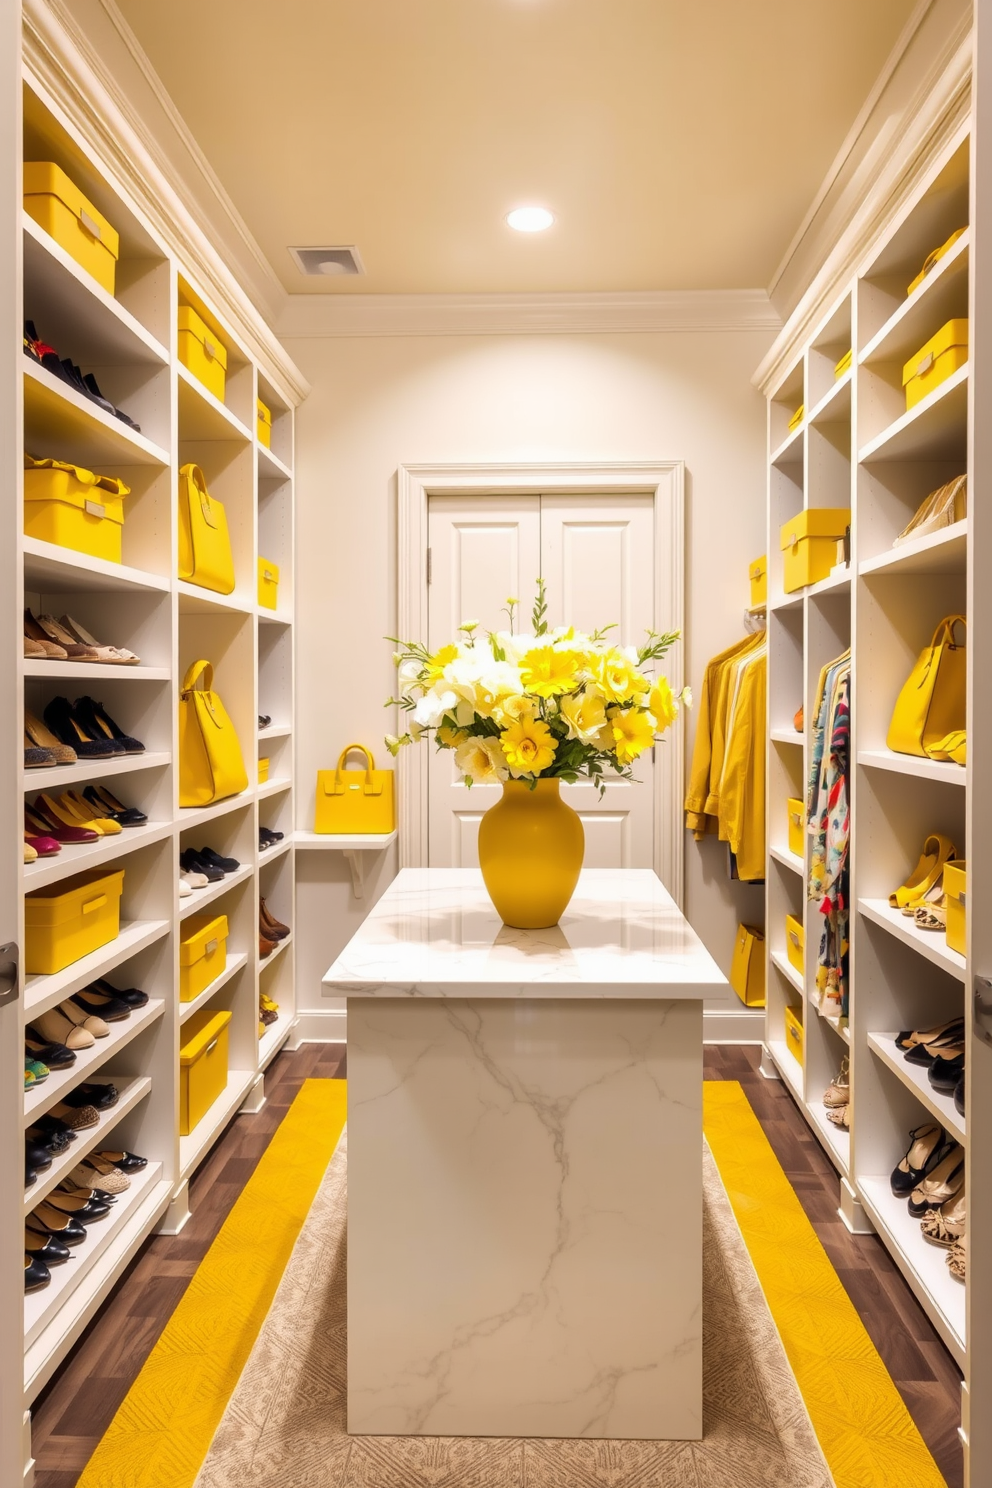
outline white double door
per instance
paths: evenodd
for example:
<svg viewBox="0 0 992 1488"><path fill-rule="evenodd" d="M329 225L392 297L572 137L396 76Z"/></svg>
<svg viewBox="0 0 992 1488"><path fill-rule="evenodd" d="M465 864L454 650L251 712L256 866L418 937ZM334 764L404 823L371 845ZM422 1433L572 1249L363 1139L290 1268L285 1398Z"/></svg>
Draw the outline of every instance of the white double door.
<svg viewBox="0 0 992 1488"><path fill-rule="evenodd" d="M539 574L546 582L549 627L567 623L589 632L615 621L618 644L639 644L655 621L655 544L653 499L636 494L592 497L557 495L430 497L429 508L430 583L428 591L428 636L432 651L455 638L459 626L466 620L478 620L481 630L507 628L507 597L519 598L518 628L529 628L531 605ZM563 797L581 816L585 831L587 867L653 867L654 855L656 765L652 749L635 763L635 781L611 780L602 798L591 784L563 785ZM499 786L465 786L455 770L452 751L436 751L432 743L428 782L428 863L434 867L476 866L478 825L484 812L499 798Z"/></svg>

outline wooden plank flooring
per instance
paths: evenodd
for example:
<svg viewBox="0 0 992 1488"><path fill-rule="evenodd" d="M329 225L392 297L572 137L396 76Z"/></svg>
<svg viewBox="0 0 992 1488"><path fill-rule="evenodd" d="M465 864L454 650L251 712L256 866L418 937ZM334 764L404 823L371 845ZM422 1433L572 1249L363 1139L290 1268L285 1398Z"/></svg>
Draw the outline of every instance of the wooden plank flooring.
<svg viewBox="0 0 992 1488"><path fill-rule="evenodd" d="M267 1075L268 1102L259 1115L236 1118L191 1183L192 1218L178 1237L155 1237L125 1274L102 1313L34 1406L33 1432L37 1488L74 1488L80 1473L301 1084L309 1076L328 1078L345 1075L344 1047L339 1045L309 1045L277 1057ZM852 1236L837 1215L838 1177L781 1082L765 1081L757 1071L758 1051L755 1047L707 1046L706 1078L739 1080L869 1332L951 1488L963 1488L962 1459L957 1433L960 1411L960 1378L955 1366L879 1241L870 1236Z"/></svg>

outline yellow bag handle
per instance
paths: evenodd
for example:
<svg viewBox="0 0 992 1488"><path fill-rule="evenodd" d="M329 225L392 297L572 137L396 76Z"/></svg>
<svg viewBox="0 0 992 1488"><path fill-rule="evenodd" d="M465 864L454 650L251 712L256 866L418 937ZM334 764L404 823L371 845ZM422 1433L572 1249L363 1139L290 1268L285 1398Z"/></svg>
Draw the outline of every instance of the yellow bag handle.
<svg viewBox="0 0 992 1488"><path fill-rule="evenodd" d="M198 498L203 518L208 525L216 529L218 524L213 508L214 503L207 489L202 470L198 465L190 463L182 467L181 472L193 487Z"/></svg>
<svg viewBox="0 0 992 1488"><path fill-rule="evenodd" d="M937 627L932 638L929 657L921 672L917 685L919 690L926 683L935 654L940 646L947 644L950 648L955 649L964 643L955 641L955 630L958 624L966 629L967 622L965 617L959 614L944 618Z"/></svg>
<svg viewBox="0 0 992 1488"><path fill-rule="evenodd" d="M187 700L197 693L216 728L221 729L223 725L216 715L213 702L213 666L209 661L200 660L192 664L185 675L181 696ZM197 688L196 683L202 680L203 684L202 688Z"/></svg>
<svg viewBox="0 0 992 1488"><path fill-rule="evenodd" d="M345 788L342 776L348 754L353 751L357 751L365 755L366 765L366 772L363 793L368 796L376 796L382 794L382 786L375 784L373 774L375 767L374 759L369 749L360 743L353 743L346 746L339 757L334 777L333 785L328 793L335 795L344 795Z"/></svg>

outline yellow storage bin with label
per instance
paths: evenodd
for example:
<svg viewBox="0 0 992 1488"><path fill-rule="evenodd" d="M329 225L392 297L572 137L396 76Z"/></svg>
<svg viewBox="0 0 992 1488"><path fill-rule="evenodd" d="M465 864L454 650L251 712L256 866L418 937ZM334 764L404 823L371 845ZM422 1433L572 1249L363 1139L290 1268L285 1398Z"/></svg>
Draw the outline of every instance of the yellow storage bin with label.
<svg viewBox="0 0 992 1488"><path fill-rule="evenodd" d="M229 929L226 915L203 914L191 916L181 922L180 955L179 1000L184 1003L194 1000L226 969L226 945Z"/></svg>
<svg viewBox="0 0 992 1488"><path fill-rule="evenodd" d="M963 860L945 864L943 878L943 886L946 897L946 942L948 947L962 956L966 955L966 944L967 866Z"/></svg>
<svg viewBox="0 0 992 1488"><path fill-rule="evenodd" d="M767 603L767 554L752 562L749 567L750 593L751 607L757 607Z"/></svg>
<svg viewBox="0 0 992 1488"><path fill-rule="evenodd" d="M765 1007L765 984L764 933L761 929L740 924L737 930L730 974L730 984L745 1006L759 1008Z"/></svg>
<svg viewBox="0 0 992 1488"><path fill-rule="evenodd" d="M271 435L272 417L270 409L259 399L257 399L257 435L259 442L267 448L271 449Z"/></svg>
<svg viewBox="0 0 992 1488"><path fill-rule="evenodd" d="M789 962L802 977L805 973L804 958L804 927L802 921L791 915L786 915L786 951Z"/></svg>
<svg viewBox="0 0 992 1488"><path fill-rule="evenodd" d="M229 1026L232 1015L230 1010L213 1011L206 1009L192 1015L181 1031L180 1058L180 1103L179 1130L181 1136L188 1136L225 1089L228 1077L228 1060Z"/></svg>
<svg viewBox="0 0 992 1488"><path fill-rule="evenodd" d="M26 454L24 478L24 531L27 536L120 564L122 557L123 500L131 489L117 478L98 475L85 469L54 460L37 460Z"/></svg>
<svg viewBox="0 0 992 1488"><path fill-rule="evenodd" d="M801 1066L804 1062L804 1028L801 1013L787 1004L784 1010L785 1044L788 1050L796 1058Z"/></svg>
<svg viewBox="0 0 992 1488"><path fill-rule="evenodd" d="M280 571L279 566L261 557L258 560L258 605L275 611L278 606L278 588Z"/></svg>
<svg viewBox="0 0 992 1488"><path fill-rule="evenodd" d="M902 379L905 390L907 411L911 409L968 362L969 350L969 323L967 318L951 319L904 365Z"/></svg>
<svg viewBox="0 0 992 1488"><path fill-rule="evenodd" d="M967 229L963 227L957 230L939 247L929 254L920 271L907 287L907 296L912 295L916 289L920 286L933 270L937 264L949 251Z"/></svg>
<svg viewBox="0 0 992 1488"><path fill-rule="evenodd" d="M783 554L783 588L786 593L790 593L828 577L837 559L837 543L844 539L851 518L850 509L807 508L780 528L780 547Z"/></svg>
<svg viewBox="0 0 992 1488"><path fill-rule="evenodd" d="M805 850L805 815L804 802L797 798L788 798L787 802L788 822L788 845L790 852L803 859Z"/></svg>
<svg viewBox="0 0 992 1488"><path fill-rule="evenodd" d="M23 169L23 206L26 213L111 295L115 292L116 265L119 255L119 234L59 166L51 162L25 162Z"/></svg>
<svg viewBox="0 0 992 1488"><path fill-rule="evenodd" d="M258 784L266 784L269 778L270 766L270 759L267 757L262 757L258 759Z"/></svg>
<svg viewBox="0 0 992 1488"><path fill-rule="evenodd" d="M178 353L180 361L221 403L225 398L227 349L198 313L190 306L180 305L178 312Z"/></svg>
<svg viewBox="0 0 992 1488"><path fill-rule="evenodd" d="M125 870L110 872L94 870L73 880L27 895L25 899L25 972L30 975L54 974L115 939L119 934L120 906Z"/></svg>

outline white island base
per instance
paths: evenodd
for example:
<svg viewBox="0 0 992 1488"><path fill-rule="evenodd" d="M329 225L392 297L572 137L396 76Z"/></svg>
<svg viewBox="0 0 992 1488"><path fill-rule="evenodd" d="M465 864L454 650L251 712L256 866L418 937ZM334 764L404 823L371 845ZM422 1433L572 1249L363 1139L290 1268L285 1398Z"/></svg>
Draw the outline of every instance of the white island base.
<svg viewBox="0 0 992 1488"><path fill-rule="evenodd" d="M328 995L348 994L348 1431L357 1434L697 1439L702 1435L702 998L726 984L652 873L588 872L559 930L507 933L485 900L477 872L405 870L324 980Z"/></svg>

